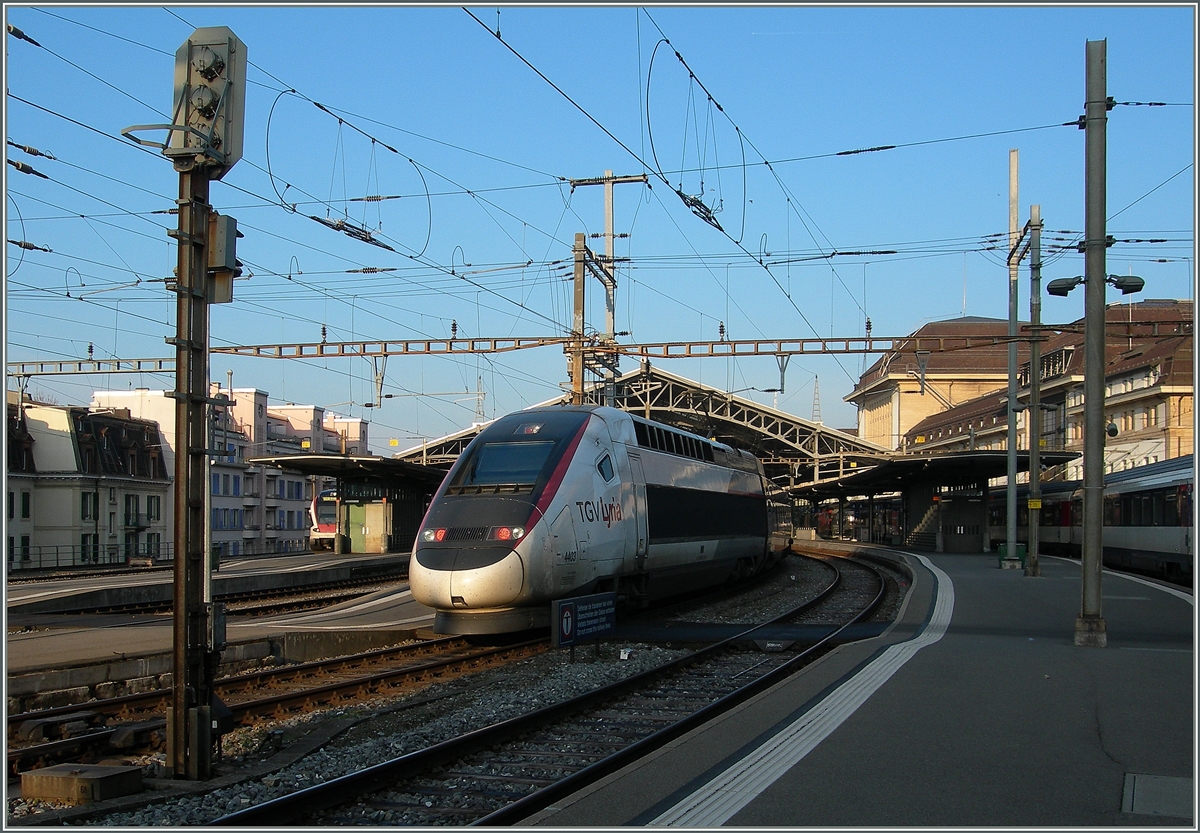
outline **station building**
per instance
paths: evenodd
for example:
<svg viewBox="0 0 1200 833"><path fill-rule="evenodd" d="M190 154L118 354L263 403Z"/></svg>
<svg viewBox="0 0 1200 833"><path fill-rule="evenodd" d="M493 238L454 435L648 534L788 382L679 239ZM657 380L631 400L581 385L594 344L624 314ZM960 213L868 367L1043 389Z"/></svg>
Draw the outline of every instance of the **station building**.
<svg viewBox="0 0 1200 833"><path fill-rule="evenodd" d="M1162 335L1152 337L1107 339L1105 376L1106 474L1192 454L1194 446L1193 302L1173 300L1148 300L1133 304L1112 304L1106 309L1109 323L1151 322L1162 325ZM1083 453L1084 333L1067 331L1052 336L1042 347L1039 365L1040 432L1038 437L1039 449ZM929 454L979 450L1005 450L1007 446L1007 378L1002 387L923 418L905 432L898 449L907 454ZM1027 356L1018 369L1018 450L1030 449L1029 429L1030 363ZM1049 469L1042 475L1045 480L1081 480L1083 463L1077 457L1065 465ZM926 380L930 389L935 391L944 383L940 380Z"/></svg>

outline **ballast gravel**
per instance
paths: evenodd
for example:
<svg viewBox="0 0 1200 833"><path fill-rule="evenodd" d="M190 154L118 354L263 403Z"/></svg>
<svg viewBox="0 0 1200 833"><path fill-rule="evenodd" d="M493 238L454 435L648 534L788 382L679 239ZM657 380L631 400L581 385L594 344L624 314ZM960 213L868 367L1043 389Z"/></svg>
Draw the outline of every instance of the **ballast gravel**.
<svg viewBox="0 0 1200 833"><path fill-rule="evenodd" d="M463 733L540 708L658 666L687 653L687 649L668 645L605 643L597 653L591 645L577 647L573 659L567 650L550 651L509 665L432 686L414 694L356 704L234 730L223 738L216 782L233 782L210 791L179 795L165 777L165 756L161 753L129 762L141 766L147 783L159 782L163 793L143 792L122 809L70 808L55 802L8 799L8 819L17 822L52 811L61 816L60 824L120 826L201 826L231 813L434 744ZM827 580L820 564L790 555L764 582L678 615L690 621L713 623L752 623L786 611Z"/></svg>

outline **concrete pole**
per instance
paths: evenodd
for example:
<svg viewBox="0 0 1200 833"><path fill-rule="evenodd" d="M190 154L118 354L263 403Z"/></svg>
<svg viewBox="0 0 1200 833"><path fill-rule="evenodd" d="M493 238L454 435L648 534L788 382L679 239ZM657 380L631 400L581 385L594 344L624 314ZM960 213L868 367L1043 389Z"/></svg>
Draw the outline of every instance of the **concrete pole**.
<svg viewBox="0 0 1200 833"><path fill-rule="evenodd" d="M1106 625L1102 615L1103 481L1105 428L1104 422L1106 246L1106 132L1107 110L1106 74L1106 40L1086 42L1085 241L1085 283L1086 287L1084 376L1083 529L1081 611L1075 625L1074 642L1077 646L1106 647Z"/></svg>
<svg viewBox="0 0 1200 833"><path fill-rule="evenodd" d="M1018 272L1019 258L1016 252L1019 240L1018 193L1018 150L1011 148L1009 158L1009 312L1008 335L1011 340L1008 347L1007 428L1006 547L1003 566L1007 568L1019 567L1020 563L1017 557L1017 482L1017 413L1015 409L1017 402L1017 344L1015 340L1018 333Z"/></svg>
<svg viewBox="0 0 1200 833"><path fill-rule="evenodd" d="M1039 554L1040 544L1039 537L1041 502L1040 469L1041 420L1040 403L1040 334L1041 303L1040 299L1041 275L1041 252L1040 237L1042 226L1040 214L1040 205L1032 205L1030 209L1031 244L1031 279L1030 314L1033 337L1030 346L1030 394L1027 427L1029 451L1029 472L1028 525L1029 531L1028 556L1025 571L1026 576L1035 577L1040 576Z"/></svg>

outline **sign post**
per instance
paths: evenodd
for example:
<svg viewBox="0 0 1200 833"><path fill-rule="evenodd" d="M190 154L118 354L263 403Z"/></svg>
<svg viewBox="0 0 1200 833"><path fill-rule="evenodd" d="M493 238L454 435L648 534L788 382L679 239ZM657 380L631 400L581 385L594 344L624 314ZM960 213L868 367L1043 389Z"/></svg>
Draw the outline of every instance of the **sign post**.
<svg viewBox="0 0 1200 833"><path fill-rule="evenodd" d="M571 650L571 660L574 661L574 645L583 640L607 635L615 629L616 615L616 593L610 592L554 601L552 605L552 647L570 646Z"/></svg>

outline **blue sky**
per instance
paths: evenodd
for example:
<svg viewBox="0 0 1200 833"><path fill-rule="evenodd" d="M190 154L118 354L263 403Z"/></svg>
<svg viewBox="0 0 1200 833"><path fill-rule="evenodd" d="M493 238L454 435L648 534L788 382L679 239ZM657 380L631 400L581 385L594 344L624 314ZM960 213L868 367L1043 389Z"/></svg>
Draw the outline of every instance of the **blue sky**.
<svg viewBox="0 0 1200 833"><path fill-rule="evenodd" d="M929 321L966 315L1007 318L1008 150L1019 150L1019 216L1038 204L1046 224L1043 279L1082 274L1082 257L1072 250L1084 226L1084 131L1062 126L1083 114L1086 41L1107 39L1109 95L1108 160L1109 272L1144 276L1147 298L1190 298L1194 295L1195 159L1195 9L1191 6L498 7L418 6L7 6L5 20L39 43L6 39L6 138L54 155L50 160L7 146L8 159L30 165L47 179L6 169L6 234L52 251L6 249L6 360L105 358L173 357L174 303L162 283L176 263L168 230L179 178L167 160L120 137L122 128L168 121L175 51L198 26L229 26L247 46L250 61L244 157L210 192L214 208L237 218L247 278L236 282L234 303L212 308L213 346L318 342L377 339L566 335L571 325L569 263L574 235L604 229L602 188L569 188L570 179L647 173L651 183L615 187L618 270L616 328L637 343L717 339L723 323L729 338L861 337L868 317L876 336L902 336ZM213 355L212 379L269 391L273 402L313 403L370 420L374 451L388 453L470 425L481 386L487 418L551 398L567 380L562 350L551 347L484 357L394 357L387 362L384 407L372 410L374 367L364 359L285 361ZM855 409L842 401L871 356L793 358L778 407L808 418L817 385L826 424L853 425ZM780 375L773 357L662 361L664 369L771 403ZM30 391L59 403L87 403L94 389L172 388L171 376L37 377ZM310 217L350 219L396 249L389 252L326 228ZM1082 316L1082 294L1043 300L1043 321L1066 322ZM603 330L602 296L595 280L589 286L588 326ZM721 231L688 210L677 190L705 204ZM1028 263L1021 265L1021 316L1028 318ZM889 144L892 150L837 155Z"/></svg>

